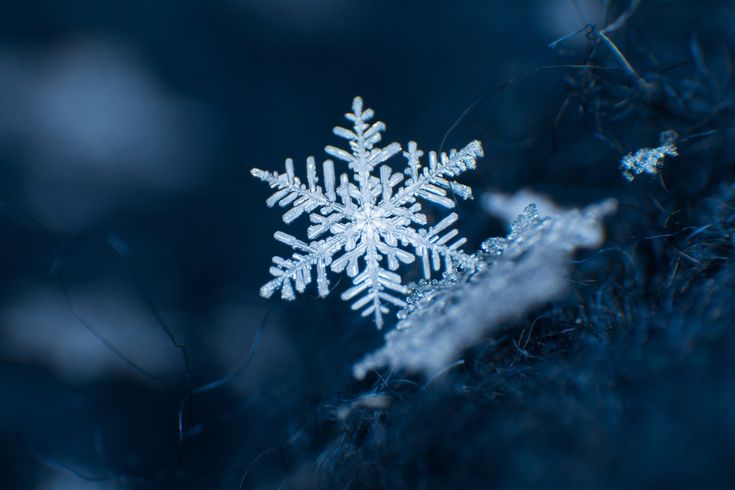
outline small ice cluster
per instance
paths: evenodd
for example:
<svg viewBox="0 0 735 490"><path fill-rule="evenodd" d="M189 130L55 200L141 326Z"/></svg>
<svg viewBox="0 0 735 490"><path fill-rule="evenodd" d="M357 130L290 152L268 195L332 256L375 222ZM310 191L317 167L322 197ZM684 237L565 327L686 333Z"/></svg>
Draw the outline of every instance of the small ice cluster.
<svg viewBox="0 0 735 490"><path fill-rule="evenodd" d="M634 153L629 153L622 158L620 167L623 171L623 175L625 179L631 182L639 175L643 173L647 173L653 175L658 173L663 164L663 161L666 156L678 156L678 151L675 143L679 135L673 129L660 133L660 146L653 148L643 148L638 150Z"/></svg>

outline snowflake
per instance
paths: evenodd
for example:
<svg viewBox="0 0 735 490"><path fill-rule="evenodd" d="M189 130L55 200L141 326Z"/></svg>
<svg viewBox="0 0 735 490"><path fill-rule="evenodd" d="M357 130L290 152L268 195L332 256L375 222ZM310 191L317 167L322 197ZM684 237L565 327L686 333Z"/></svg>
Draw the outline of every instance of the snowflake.
<svg viewBox="0 0 735 490"><path fill-rule="evenodd" d="M399 307L405 306L404 298L409 292L396 271L401 266L422 259L424 277L430 278L432 269L450 272L458 267L473 267L477 259L459 249L467 239L457 238L458 230L449 228L459 219L454 212L429 228L418 199L426 200L447 208L453 208L455 204L448 191L464 199L472 198L471 188L452 180L459 174L475 167L477 158L483 155L481 144L475 140L459 151L452 150L449 154L429 152L427 167L421 164L422 152L412 140L403 154L407 162L403 173L394 173L391 167L383 164L403 150L397 142L378 148L385 126L381 121L369 123L375 113L370 109L364 109L362 98L356 97L346 118L354 124L352 130L335 126L334 134L349 141L349 150L327 145L324 152L347 163L351 176L343 172L336 181L334 161L326 159L323 164L323 186L318 185L317 166L313 156L306 159L307 178L305 183L295 176L293 159L286 159L284 173L252 169L252 175L270 185L275 191L266 202L269 207L278 205L286 209L282 220L288 225L303 214L308 214L311 224L307 229L308 243L281 231L276 232L274 238L295 250L290 258L273 257L272 279L261 288L261 296L269 297L280 288L283 299L291 300L309 284L315 268L318 293L323 297L329 293L328 269L336 273L346 272L354 284L340 296L344 301L353 301L352 310L362 310L362 316L373 315L377 327L381 328L389 304ZM374 168L379 165L378 175L373 175Z"/></svg>

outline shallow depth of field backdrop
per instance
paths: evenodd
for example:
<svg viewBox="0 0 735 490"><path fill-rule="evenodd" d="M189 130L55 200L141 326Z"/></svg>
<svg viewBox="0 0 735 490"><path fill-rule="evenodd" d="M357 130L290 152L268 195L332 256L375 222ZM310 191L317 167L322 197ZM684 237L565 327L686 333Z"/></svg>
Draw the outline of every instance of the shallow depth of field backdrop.
<svg viewBox="0 0 735 490"><path fill-rule="evenodd" d="M609 34L617 53L598 34L637 1L569 0L496 1L252 0L84 2L27 1L5 5L0 16L0 488L44 490L294 488L626 488L728 487L735 479L735 338L733 245L735 180L733 63L729 53L735 51L735 4L725 0L644 0L620 28ZM533 189L563 206L580 207L612 196L620 210L606 221L607 243L577 255L567 295L490 334L460 357L466 361L433 379L384 371L355 382L351 365L382 344L383 334L338 299L346 280L325 300L312 288L292 303L257 296L273 255L288 252L271 237L282 225L278 211L266 208L267 187L250 176L250 167L281 171L285 157L293 157L302 176L307 155L320 158L356 94L387 124L386 141L418 141L426 150L461 146L474 138L482 141L486 155L462 180L476 192ZM671 128L681 135L680 157L667 159L661 174L626 182L617 166L624 153L658 145L658 133ZM476 200L460 203L461 228L472 251L487 237L507 232Z"/></svg>

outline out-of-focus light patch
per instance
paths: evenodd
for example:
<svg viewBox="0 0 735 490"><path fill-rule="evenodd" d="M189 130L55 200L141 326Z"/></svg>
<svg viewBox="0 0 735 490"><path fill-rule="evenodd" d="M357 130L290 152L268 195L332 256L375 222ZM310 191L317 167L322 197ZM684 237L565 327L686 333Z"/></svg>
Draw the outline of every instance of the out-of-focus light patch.
<svg viewBox="0 0 735 490"><path fill-rule="evenodd" d="M350 1L338 0L271 0L267 1L253 0L227 0L244 14L253 16L280 31L288 30L290 34L312 34L316 32L327 32L337 30L347 30L349 26L354 26L361 16L373 6L369 0L354 0Z"/></svg>
<svg viewBox="0 0 735 490"><path fill-rule="evenodd" d="M217 363L224 377L245 364L252 353L252 359L246 370L232 380L228 385L234 391L242 395L257 393L267 384L269 392L282 387L289 388L289 383L282 382L283 377L296 377L295 373L299 372L299 362L296 350L285 332L281 329L281 322L276 314L265 315L263 310L239 301L224 301L212 314L212 327L205 340L208 348L208 363Z"/></svg>
<svg viewBox="0 0 735 490"><path fill-rule="evenodd" d="M604 26L606 14L604 1L599 0L538 0L538 26L547 31L551 37L550 42L579 30L589 23L599 26ZM585 42L584 35L569 37L565 42L571 45L578 45Z"/></svg>
<svg viewBox="0 0 735 490"><path fill-rule="evenodd" d="M540 216L557 217L565 211L560 208L547 196L535 192L529 189L523 189L515 193L509 194L497 192L487 192L482 195L482 204L485 211L489 214L497 217L509 225L513 222L516 217L520 215L529 204L536 204Z"/></svg>
<svg viewBox="0 0 735 490"><path fill-rule="evenodd" d="M8 360L48 366L69 382L81 384L109 375L127 374L138 379L145 379L118 356L75 318L59 289L38 284L32 284L22 288L15 297L8 298L0 308L0 357ZM97 332L135 364L156 377L165 378L181 375L185 370L180 354L143 305L125 293L116 293L110 288L96 287L70 293L74 310Z"/></svg>
<svg viewBox="0 0 735 490"><path fill-rule="evenodd" d="M116 490L130 487L122 482L113 480L107 481L92 481L58 470L58 472L40 482L35 488L37 490Z"/></svg>
<svg viewBox="0 0 735 490"><path fill-rule="evenodd" d="M37 55L0 52L0 145L17 150L13 162L21 169L24 185L23 194L29 209L50 228L61 231L75 231L91 225L119 207L138 205L160 197L167 192L187 189L199 183L210 165L203 157L208 138L201 122L209 116L192 102L177 98L167 92L134 56L122 47L93 40Z"/></svg>

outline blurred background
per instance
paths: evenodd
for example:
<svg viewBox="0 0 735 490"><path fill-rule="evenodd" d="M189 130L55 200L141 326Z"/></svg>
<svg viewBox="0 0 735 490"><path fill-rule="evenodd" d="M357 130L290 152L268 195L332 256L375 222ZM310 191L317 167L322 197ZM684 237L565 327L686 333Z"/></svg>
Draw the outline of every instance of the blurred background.
<svg viewBox="0 0 735 490"><path fill-rule="evenodd" d="M271 255L288 251L271 237L282 225L278 211L265 208L268 187L249 176L250 167L280 171L285 157L293 157L301 174L307 155L323 158L323 146L339 142L332 132L357 94L387 123L387 141L417 141L425 150L458 147L479 138L487 151L477 171L463 180L479 193L489 189L513 191L529 185L568 205L584 205L626 186L616 167L620 154L657 141L656 127L638 141L621 139L616 149L579 123L558 124L560 109L569 93L568 72L539 67L581 62L588 50L584 34L573 36L553 51L548 44L589 24L600 25L628 4L593 0L474 1L298 0L125 1L30 1L5 5L0 20L0 483L1 489L240 488L276 488L284 473L291 474L289 488L311 488L314 460L290 458L279 449L297 429L352 395L351 364L380 343L383 335L350 311L337 295L322 301L312 289L294 303L260 299L257 290L267 279ZM728 1L650 1L641 6L627 48L644 46L666 64L689 52L692 31L706 48L732 38L735 10ZM462 204L460 212L471 248L503 228L485 216L477 200ZM300 443L305 454L317 454L326 435L317 430ZM684 178L682 187L704 186L694 178Z"/></svg>

